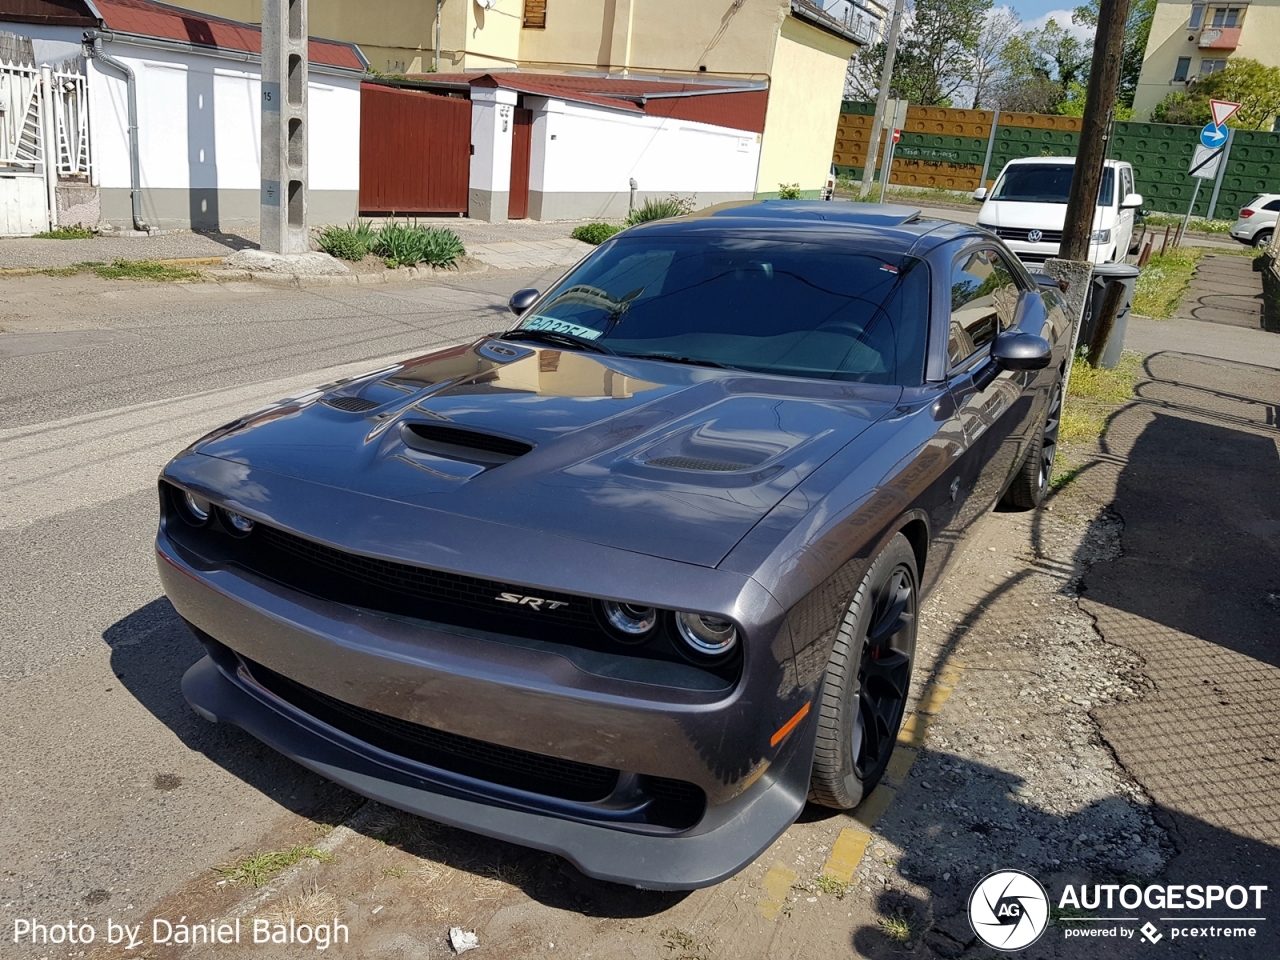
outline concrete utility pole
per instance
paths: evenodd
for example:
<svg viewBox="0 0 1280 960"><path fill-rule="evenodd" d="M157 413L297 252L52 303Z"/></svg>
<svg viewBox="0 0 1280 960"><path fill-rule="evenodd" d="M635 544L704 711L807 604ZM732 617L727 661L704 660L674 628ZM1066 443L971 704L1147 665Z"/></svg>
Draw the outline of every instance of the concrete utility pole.
<svg viewBox="0 0 1280 960"><path fill-rule="evenodd" d="M869 146L860 187L860 196L866 196L869 192L879 154L879 143L883 129L899 35L904 10L905 0L896 0L886 43L886 53L877 94L876 109L872 127Z"/></svg>
<svg viewBox="0 0 1280 960"><path fill-rule="evenodd" d="M262 0L261 125L261 168L260 247L263 252L282 254L302 254L310 251L307 221L308 122L307 111L308 73L308 31L307 0Z"/></svg>
<svg viewBox="0 0 1280 960"><path fill-rule="evenodd" d="M1128 0L1101 0L1096 36L1078 150L1069 197L1059 259L1083 261L1088 259L1089 243L1108 145L1110 118L1118 87L1129 4Z"/></svg>

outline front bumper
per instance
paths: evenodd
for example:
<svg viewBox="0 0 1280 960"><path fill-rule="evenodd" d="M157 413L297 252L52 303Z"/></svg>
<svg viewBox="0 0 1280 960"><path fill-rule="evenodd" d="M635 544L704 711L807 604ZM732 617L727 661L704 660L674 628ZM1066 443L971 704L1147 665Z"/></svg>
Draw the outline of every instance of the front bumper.
<svg viewBox="0 0 1280 960"><path fill-rule="evenodd" d="M203 635L212 654L191 668L182 686L191 705L207 719L233 723L309 768L361 794L434 820L563 855L591 877L656 889L686 889L717 883L746 866L795 820L806 801L815 729L811 716L775 747L769 736L814 693L794 688L794 672L764 649L735 686L711 689L641 683L589 672L551 650L511 645L422 622L411 623L301 594L252 574L204 560L169 538L163 524L157 538L158 568L166 592L177 611ZM707 797L696 821L668 829L621 818L614 795L592 806L473 779L391 753L337 729L254 682L254 664L359 709L517 750L615 769L620 777L665 778L696 785Z"/></svg>
<svg viewBox="0 0 1280 960"><path fill-rule="evenodd" d="M443 792L427 770L377 757L354 741L344 742L323 725L271 699L239 676L224 671L207 655L188 670L182 681L183 694L198 714L211 721L232 723L303 766L366 797L433 820L509 842L558 854L591 878L658 890L692 889L715 884L734 875L764 851L798 817L806 799L815 725L810 722L795 736L789 758L753 787L722 807L710 808L697 830L673 836L654 836L627 832L501 806Z"/></svg>

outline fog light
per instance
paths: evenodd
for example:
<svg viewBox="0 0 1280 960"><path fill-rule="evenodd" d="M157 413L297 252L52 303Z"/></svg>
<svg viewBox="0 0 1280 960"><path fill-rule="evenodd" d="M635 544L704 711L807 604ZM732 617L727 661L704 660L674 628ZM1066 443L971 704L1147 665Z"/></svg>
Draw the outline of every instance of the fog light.
<svg viewBox="0 0 1280 960"><path fill-rule="evenodd" d="M224 519L232 532L241 535L248 535L254 527L254 521L249 518L230 510L224 510L223 515Z"/></svg>
<svg viewBox="0 0 1280 960"><path fill-rule="evenodd" d="M681 637L695 653L705 656L721 656L733 649L737 641L737 631L732 623L723 619L699 614L682 612L676 614L676 624Z"/></svg>
<svg viewBox="0 0 1280 960"><path fill-rule="evenodd" d="M651 631L657 623L657 612L655 608L607 601L602 604L604 613L608 623L628 640L639 640Z"/></svg>
<svg viewBox="0 0 1280 960"><path fill-rule="evenodd" d="M208 500L197 496L188 491L184 491L182 501L187 520L197 525L205 523L209 518L211 506Z"/></svg>

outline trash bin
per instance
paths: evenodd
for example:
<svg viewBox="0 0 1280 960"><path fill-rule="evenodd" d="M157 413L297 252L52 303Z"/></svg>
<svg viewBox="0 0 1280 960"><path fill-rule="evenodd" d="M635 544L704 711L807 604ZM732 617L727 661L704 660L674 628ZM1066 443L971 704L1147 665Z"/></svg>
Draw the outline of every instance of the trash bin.
<svg viewBox="0 0 1280 960"><path fill-rule="evenodd" d="M1137 279L1140 273L1139 267L1123 263L1108 263L1094 266L1092 274L1089 305L1084 317L1077 345L1088 350L1099 322L1107 285L1113 280L1124 284L1125 290L1121 305L1101 360L1101 367L1112 368L1118 364L1123 350L1127 326Z"/></svg>

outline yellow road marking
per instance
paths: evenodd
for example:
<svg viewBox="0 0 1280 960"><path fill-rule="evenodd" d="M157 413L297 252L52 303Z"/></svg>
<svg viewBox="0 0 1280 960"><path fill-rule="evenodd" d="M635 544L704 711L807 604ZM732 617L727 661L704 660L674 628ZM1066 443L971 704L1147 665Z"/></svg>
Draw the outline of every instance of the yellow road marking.
<svg viewBox="0 0 1280 960"><path fill-rule="evenodd" d="M896 786L901 785L905 780L913 763L918 755L918 750L903 746L897 746L887 766L884 777L886 781Z"/></svg>
<svg viewBox="0 0 1280 960"><path fill-rule="evenodd" d="M854 871L862 858L871 838L870 833L856 828L845 828L840 832L832 849L830 857L824 865L823 875L847 884L851 882Z"/></svg>
<svg viewBox="0 0 1280 960"><path fill-rule="evenodd" d="M789 891L798 879L798 875L780 863L775 863L766 874L761 885L765 895L757 900L757 909L764 918L773 920L784 905Z"/></svg>

